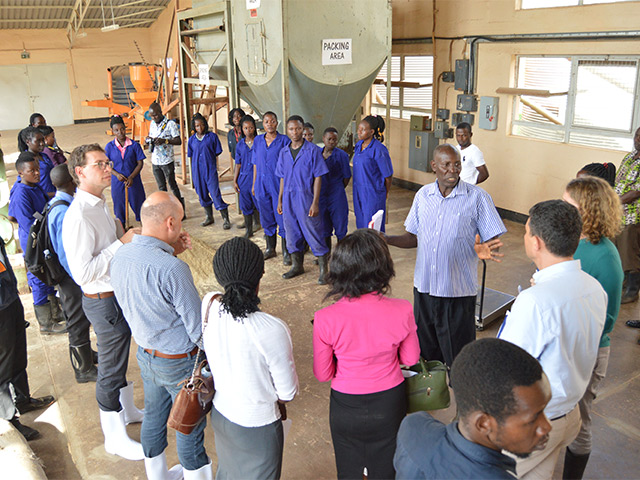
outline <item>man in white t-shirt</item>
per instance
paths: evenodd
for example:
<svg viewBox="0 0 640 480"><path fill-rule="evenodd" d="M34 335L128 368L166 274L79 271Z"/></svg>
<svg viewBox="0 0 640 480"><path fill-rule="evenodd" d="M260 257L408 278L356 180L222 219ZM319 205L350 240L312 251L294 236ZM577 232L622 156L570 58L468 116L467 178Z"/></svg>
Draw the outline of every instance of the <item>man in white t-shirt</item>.
<svg viewBox="0 0 640 480"><path fill-rule="evenodd" d="M456 147L461 154L462 168L460 177L464 182L475 185L482 183L489 177L489 173L485 163L483 155L480 149L471 143L472 133L471 125L465 121L456 126L456 140L458 144Z"/></svg>

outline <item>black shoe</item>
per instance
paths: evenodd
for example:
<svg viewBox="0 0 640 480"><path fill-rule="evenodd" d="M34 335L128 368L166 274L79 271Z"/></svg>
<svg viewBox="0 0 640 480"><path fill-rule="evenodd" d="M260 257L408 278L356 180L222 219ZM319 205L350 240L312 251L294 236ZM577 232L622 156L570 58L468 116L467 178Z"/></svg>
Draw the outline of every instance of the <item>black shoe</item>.
<svg viewBox="0 0 640 480"><path fill-rule="evenodd" d="M268 236L265 235L265 239L267 248L264 252L264 260L265 260L276 257L276 234L272 234L274 235Z"/></svg>
<svg viewBox="0 0 640 480"><path fill-rule="evenodd" d="M327 266L329 254L328 253L322 256L318 257L317 256L319 268L319 273L318 284L322 285L326 285L327 284L326 279L327 270Z"/></svg>
<svg viewBox="0 0 640 480"><path fill-rule="evenodd" d="M640 320L627 320L625 324L629 327L634 328L640 328Z"/></svg>
<svg viewBox="0 0 640 480"><path fill-rule="evenodd" d="M26 439L24 440L30 441L40 437L40 433L36 430L20 423L18 419L14 417L10 422L22 435Z"/></svg>
<svg viewBox="0 0 640 480"><path fill-rule="evenodd" d="M229 218L228 208L219 211L223 220L223 228L224 230L228 230L231 228L231 224Z"/></svg>
<svg viewBox="0 0 640 480"><path fill-rule="evenodd" d="M89 343L77 347L73 346L69 346L69 351L71 363L74 370L77 383L82 383L95 382L97 379L97 369L93 363L93 352Z"/></svg>
<svg viewBox="0 0 640 480"><path fill-rule="evenodd" d="M52 396L43 396L45 397L34 398L32 397L24 401L16 401L16 407L21 415L26 413L32 411L45 408L51 405L55 402L55 398Z"/></svg>
<svg viewBox="0 0 640 480"><path fill-rule="evenodd" d="M292 253L291 252L292 264L292 268L281 276L285 279L293 278L300 275L304 273L304 269L303 264L304 260L304 256L303 252L296 252Z"/></svg>
<svg viewBox="0 0 640 480"><path fill-rule="evenodd" d="M251 238L253 235L253 216L251 215L244 215L244 223L246 228L246 232L244 236L244 238Z"/></svg>
<svg viewBox="0 0 640 480"><path fill-rule="evenodd" d="M629 275L627 285L623 292L621 300L621 304L631 303L636 301L638 298L638 294L640 290L640 272L630 272Z"/></svg>
<svg viewBox="0 0 640 480"><path fill-rule="evenodd" d="M207 226L213 224L214 224L213 211L213 210L212 206L206 206L204 207L203 207L206 213L206 217L204 221L201 224L202 227Z"/></svg>
<svg viewBox="0 0 640 480"><path fill-rule="evenodd" d="M286 244L286 239L281 237L281 244L283 255L283 265L287 266L291 266L292 264L291 256L289 252L288 251Z"/></svg>
<svg viewBox="0 0 640 480"><path fill-rule="evenodd" d="M562 478L564 480L581 480L583 476L590 454L577 455L573 453L567 447L565 456L563 473Z"/></svg>

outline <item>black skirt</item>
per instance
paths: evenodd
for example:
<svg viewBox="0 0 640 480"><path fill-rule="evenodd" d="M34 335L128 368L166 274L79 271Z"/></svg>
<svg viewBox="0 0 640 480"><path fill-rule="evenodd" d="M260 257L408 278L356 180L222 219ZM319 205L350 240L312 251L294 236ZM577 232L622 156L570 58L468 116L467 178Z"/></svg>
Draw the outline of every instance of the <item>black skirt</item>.
<svg viewBox="0 0 640 480"><path fill-rule="evenodd" d="M330 425L335 454L338 479L353 479L362 480L364 468L367 469L369 479L393 479L395 475L393 461L396 445L396 437L401 422L406 414L406 404L405 383L404 382L391 389L370 394L346 394L331 390L330 405Z"/></svg>

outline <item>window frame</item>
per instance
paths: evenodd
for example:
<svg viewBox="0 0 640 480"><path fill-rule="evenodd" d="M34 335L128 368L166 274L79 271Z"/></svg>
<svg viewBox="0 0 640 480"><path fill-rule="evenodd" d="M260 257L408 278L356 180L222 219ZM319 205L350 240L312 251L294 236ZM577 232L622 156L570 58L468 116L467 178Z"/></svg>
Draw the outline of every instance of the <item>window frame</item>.
<svg viewBox="0 0 640 480"><path fill-rule="evenodd" d="M571 145L586 146L582 143L571 142L571 134L594 134L605 137L616 138L627 135L631 137L640 124L640 55L556 55L540 54L536 55L522 54L516 56L514 79L514 86L518 86L519 63L522 58L568 58L571 62L569 88L567 96L567 104L563 125L547 124L523 121L517 119L519 98L516 94L513 98L510 135L522 138ZM629 130L582 126L574 125L579 61L632 61L636 63L636 75L634 87L634 103ZM552 131L563 132L563 140L559 141L515 134L513 130L515 126L537 128ZM613 149L610 147L599 147L606 149Z"/></svg>
<svg viewBox="0 0 640 480"><path fill-rule="evenodd" d="M390 104L390 108L391 118L401 120L409 120L403 118L403 113L406 111L412 114L422 114L431 118L433 108L427 109L419 107L404 106L404 89L410 87L391 87L398 88L399 105ZM400 58L400 77L398 81L405 81L405 57L430 57L432 60L432 75L431 98L431 103L433 107L433 95L435 82L433 81L435 67L433 64L433 55L423 54L392 54L392 58ZM382 79L386 81L387 68L385 62L376 76L377 80L381 75L385 75ZM386 104L375 103L375 95L371 104L371 108L386 109ZM377 85L373 85L374 93ZM399 112L397 116L394 115L395 112ZM421 87L425 89L430 87Z"/></svg>

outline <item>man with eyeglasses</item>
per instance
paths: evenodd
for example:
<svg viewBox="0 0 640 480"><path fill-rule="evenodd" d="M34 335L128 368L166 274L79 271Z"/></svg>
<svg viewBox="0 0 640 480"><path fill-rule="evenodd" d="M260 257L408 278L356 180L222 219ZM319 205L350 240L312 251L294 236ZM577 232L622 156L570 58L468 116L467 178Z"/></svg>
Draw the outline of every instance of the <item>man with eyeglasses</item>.
<svg viewBox="0 0 640 480"><path fill-rule="evenodd" d="M76 147L69 158L69 171L78 184L76 194L63 220L62 237L67 260L73 278L83 291L82 305L86 315L93 327L97 337L98 351L98 376L96 384L96 397L100 412L100 420L105 439L105 451L130 460L142 460L144 456L141 444L129 438L125 428L126 423L141 422L144 414L135 408L133 401L133 384L126 380L131 338L131 331L116 300L111 284L110 265L115 253L124 243L128 243L141 229L132 229L125 233L121 223L109 213L103 192L110 185L112 172L110 163L102 148L97 143Z"/></svg>

